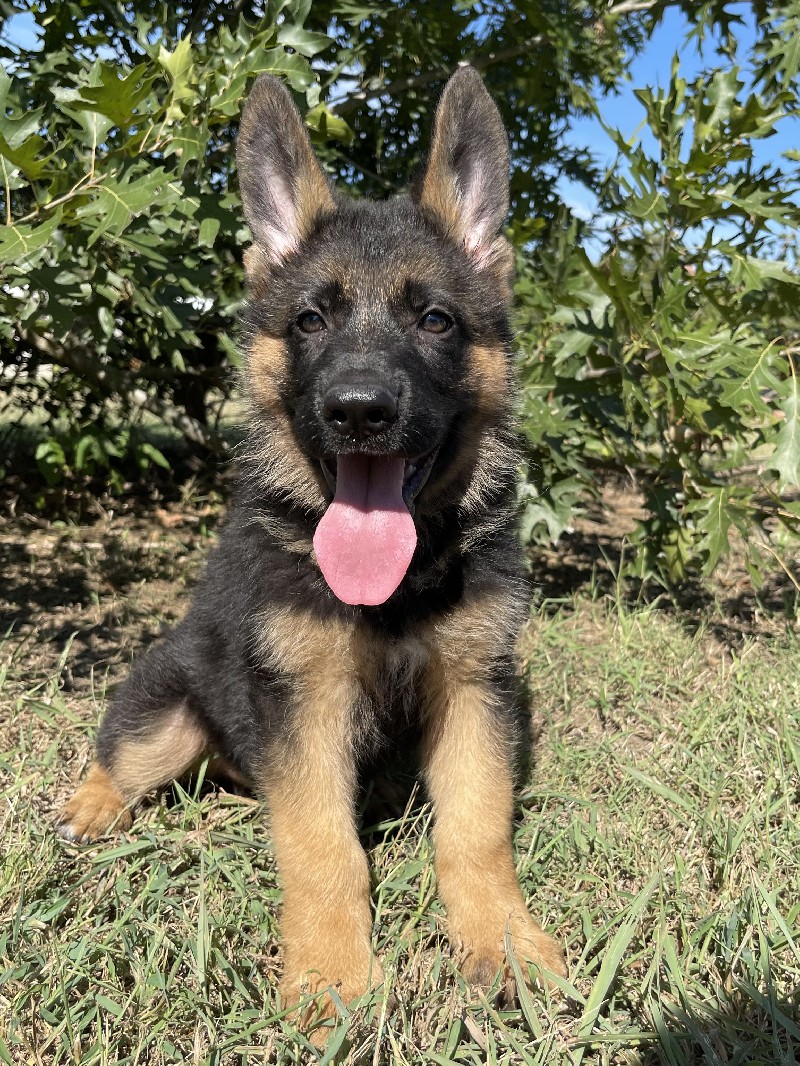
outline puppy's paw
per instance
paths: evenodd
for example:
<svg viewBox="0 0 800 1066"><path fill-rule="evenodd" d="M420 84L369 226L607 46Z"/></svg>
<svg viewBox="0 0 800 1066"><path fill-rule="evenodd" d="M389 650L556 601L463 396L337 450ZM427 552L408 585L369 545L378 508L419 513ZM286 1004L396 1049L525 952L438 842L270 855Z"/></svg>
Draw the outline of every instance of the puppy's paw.
<svg viewBox="0 0 800 1066"><path fill-rule="evenodd" d="M86 780L77 790L61 811L56 828L57 833L65 839L79 843L89 843L113 831L120 832L129 828L132 822L132 816L124 798L114 785L110 775L96 763L91 768Z"/></svg>
<svg viewBox="0 0 800 1066"><path fill-rule="evenodd" d="M557 941L547 933L527 914L514 914L507 921L504 928L494 928L490 935L478 938L464 939L461 943L461 971L467 981L484 989L490 988L501 971L505 989L514 989L513 971L506 955L506 932L510 933L511 949L525 972L528 963L562 977L566 977L567 971L564 953Z"/></svg>
<svg viewBox="0 0 800 1066"><path fill-rule="evenodd" d="M385 974L379 962L373 955L361 956L343 956L337 960L329 957L324 962L315 966L310 957L297 961L281 982L281 998L284 1005L298 1004L298 1008L289 1017L300 1028L308 1032L312 1043L323 1047L332 1030L321 1023L337 1017L337 1006L328 991L332 989L345 1006L351 1005L365 994L383 983ZM300 1000L307 1000L310 995L315 998L301 1004Z"/></svg>

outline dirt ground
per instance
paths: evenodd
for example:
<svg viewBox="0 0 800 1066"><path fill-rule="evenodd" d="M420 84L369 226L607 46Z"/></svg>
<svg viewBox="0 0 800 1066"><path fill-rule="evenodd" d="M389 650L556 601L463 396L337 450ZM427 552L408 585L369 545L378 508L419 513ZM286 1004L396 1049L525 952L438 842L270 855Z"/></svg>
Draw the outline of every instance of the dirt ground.
<svg viewBox="0 0 800 1066"><path fill-rule="evenodd" d="M62 669L62 690L80 697L120 678L136 651L183 614L225 509L219 494L185 493L182 501L135 498L97 502L67 520L15 512L13 498L0 513L0 630L18 663L23 658L25 687L53 675L68 645L70 650ZM557 545L531 550L531 577L538 602L562 605L580 590L619 596L617 577L626 538L641 515L638 497L631 487L611 482L605 486L601 502L593 503ZM710 639L732 646L793 619L796 591L789 576L778 568L757 591L739 558L727 560L709 583L688 585L672 596L660 595L664 608L694 614L699 624L707 625ZM642 595L625 586L624 595Z"/></svg>
<svg viewBox="0 0 800 1066"><path fill-rule="evenodd" d="M164 625L179 618L214 538L213 531L223 510L219 500L204 499L185 505L140 500L116 501L107 508L97 503L90 513L65 521L41 519L29 514L0 517L0 627L18 656L25 658L28 687L37 675L50 676L69 642L70 648L63 674L63 689L78 694L85 692L93 680L107 674L111 681L121 673L136 649L156 637Z"/></svg>

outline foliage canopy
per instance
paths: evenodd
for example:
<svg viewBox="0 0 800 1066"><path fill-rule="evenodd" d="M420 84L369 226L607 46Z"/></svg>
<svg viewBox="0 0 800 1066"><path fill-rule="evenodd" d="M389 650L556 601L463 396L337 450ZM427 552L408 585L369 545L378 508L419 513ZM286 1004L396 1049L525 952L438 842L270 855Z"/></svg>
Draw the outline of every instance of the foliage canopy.
<svg viewBox="0 0 800 1066"><path fill-rule="evenodd" d="M796 531L800 513L800 409L797 379L797 152L766 163L758 145L798 113L800 2L746 4L756 28L753 48L743 56L731 4L627 0L484 2L318 0L178 3L7 2L0 4L4 29L21 10L33 12L39 47L22 50L9 32L0 33L0 167L4 188L4 226L0 226L0 342L10 410L34 412L45 422L36 455L41 478L52 484L102 476L119 492L136 468L169 464L140 423L155 416L213 455L228 447L218 424L238 363L234 325L242 291L241 249L248 239L237 194L232 149L241 100L257 72L283 76L299 100L328 171L357 194L386 195L403 186L419 157L439 87L458 62L468 59L480 69L502 109L513 147L511 235L519 250L519 348L523 394L522 423L530 448L522 495L525 537L558 536L605 470L630 471L644 491L646 517L634 535L636 573L676 580L695 567L713 570L735 528L748 540L755 569ZM686 79L676 58L667 86L638 90L646 136L632 138L609 128L618 156L607 172L564 137L576 115L603 115L603 96L621 83L633 58L669 7L679 7L716 60L697 78ZM597 197L595 218L582 222L561 205L556 185L563 176L584 182Z"/></svg>

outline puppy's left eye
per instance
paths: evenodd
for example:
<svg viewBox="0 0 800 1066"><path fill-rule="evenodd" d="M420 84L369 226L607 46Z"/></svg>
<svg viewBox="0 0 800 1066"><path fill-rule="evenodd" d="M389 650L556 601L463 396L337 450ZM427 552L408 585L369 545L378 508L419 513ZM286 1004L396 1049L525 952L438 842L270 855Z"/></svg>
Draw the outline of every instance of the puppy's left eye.
<svg viewBox="0 0 800 1066"><path fill-rule="evenodd" d="M426 332L434 334L443 334L449 331L453 325L453 321L446 313L439 311L429 311L420 320L417 327Z"/></svg>
<svg viewBox="0 0 800 1066"><path fill-rule="evenodd" d="M301 331L305 333L317 333L327 328L325 321L319 313L312 311L305 311L297 318L297 324Z"/></svg>

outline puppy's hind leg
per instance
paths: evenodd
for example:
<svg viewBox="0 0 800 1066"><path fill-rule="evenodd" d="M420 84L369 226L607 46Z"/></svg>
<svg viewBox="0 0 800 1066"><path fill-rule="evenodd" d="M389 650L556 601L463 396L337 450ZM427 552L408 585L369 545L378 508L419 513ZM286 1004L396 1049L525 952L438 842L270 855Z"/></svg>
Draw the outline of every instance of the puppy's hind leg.
<svg viewBox="0 0 800 1066"><path fill-rule="evenodd" d="M131 809L143 796L179 777L193 766L209 749L209 737L196 715L192 714L188 706L185 686L181 684L177 666L172 663L166 647L158 645L141 663L124 685L103 719L97 743L97 755L86 778L63 808L57 826L58 833L66 839L86 843L113 831L125 831L132 822Z"/></svg>

